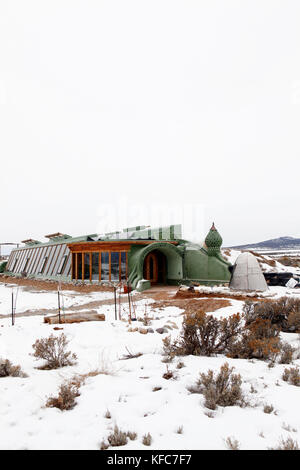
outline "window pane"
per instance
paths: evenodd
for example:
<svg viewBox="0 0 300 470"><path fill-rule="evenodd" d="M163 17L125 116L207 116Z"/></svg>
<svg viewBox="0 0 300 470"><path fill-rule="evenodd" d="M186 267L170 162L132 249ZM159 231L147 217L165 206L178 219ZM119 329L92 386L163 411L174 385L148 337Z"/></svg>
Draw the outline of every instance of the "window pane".
<svg viewBox="0 0 300 470"><path fill-rule="evenodd" d="M99 280L99 254L97 253L92 253L92 280Z"/></svg>
<svg viewBox="0 0 300 470"><path fill-rule="evenodd" d="M72 279L76 279L76 253L71 253L72 259Z"/></svg>
<svg viewBox="0 0 300 470"><path fill-rule="evenodd" d="M109 280L109 253L107 252L102 252L101 255L101 280Z"/></svg>
<svg viewBox="0 0 300 470"><path fill-rule="evenodd" d="M126 254L127 253L123 252L121 254L121 279L124 280L126 279Z"/></svg>
<svg viewBox="0 0 300 470"><path fill-rule="evenodd" d="M90 279L90 255L89 253L85 253L84 256L84 279L86 280Z"/></svg>
<svg viewBox="0 0 300 470"><path fill-rule="evenodd" d="M64 270L67 259L67 255L64 255L60 262L59 268L57 274L62 274L62 273Z"/></svg>
<svg viewBox="0 0 300 470"><path fill-rule="evenodd" d="M111 252L111 281L118 281L119 279L119 252Z"/></svg>
<svg viewBox="0 0 300 470"><path fill-rule="evenodd" d="M43 274L46 266L47 260L48 262L48 257L44 257L43 264L42 263L41 269L39 273L39 274Z"/></svg>
<svg viewBox="0 0 300 470"><path fill-rule="evenodd" d="M82 253L78 253L76 254L77 258L77 279L82 279Z"/></svg>

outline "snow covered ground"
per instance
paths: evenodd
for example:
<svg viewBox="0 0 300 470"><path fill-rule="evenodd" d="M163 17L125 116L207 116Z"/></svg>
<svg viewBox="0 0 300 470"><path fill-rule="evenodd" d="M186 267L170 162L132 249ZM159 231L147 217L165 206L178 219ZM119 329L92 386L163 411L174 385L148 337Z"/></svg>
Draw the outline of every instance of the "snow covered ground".
<svg viewBox="0 0 300 470"><path fill-rule="evenodd" d="M16 314L27 311L27 310L36 311L43 309L53 309L58 307L58 296L56 291L47 291L29 290L21 286L17 286L10 284L7 285L0 283L0 317L11 313L12 301L12 291L16 297L17 295L16 306ZM63 291L63 296L61 300L63 302L66 309L92 301L99 300L99 301L113 298L113 292L98 291L83 295L80 293L73 291Z"/></svg>
<svg viewBox="0 0 300 470"><path fill-rule="evenodd" d="M258 256L257 257L263 271L266 272L287 272L296 274L300 275L300 268L292 266L287 266L277 261L274 257L269 256L268 255L260 252L256 252ZM232 249L222 249L222 253L226 260L232 264L234 264L237 258L243 251ZM274 266L267 263L274 263Z"/></svg>
<svg viewBox="0 0 300 470"><path fill-rule="evenodd" d="M32 344L39 338L62 332L53 330L53 325L45 324L42 316L17 317L15 326L11 326L9 317L0 319L0 356L20 365L28 378L0 378L0 449L99 449L101 441L107 437L117 423L121 430L137 432L137 439L119 449L147 449L142 442L143 434L151 433L153 440L151 449L226 449L225 439L229 436L239 440L241 449L265 449L276 446L281 436L285 438L290 436L300 444L300 428L299 387L287 384L280 378L286 365L279 365L269 368L266 362L255 360L227 359L223 356L209 358L190 356L181 358L185 366L180 369L175 368L179 359L168 365L169 369L175 371L176 379L167 380L162 377L168 367L162 360L162 338L166 336L155 332L156 328L169 324L172 337L178 336L182 321L182 311L177 307L151 308L151 298L136 302L137 317L143 317L145 310L153 319L150 326L155 333L129 332L128 322L114 320L114 305L106 305L98 308L98 312L106 314L106 321L63 325L63 330L70 342L68 348L78 355L78 363L73 366L49 371L36 368L43 363L32 357ZM194 383L200 372L205 372L210 368L217 371L226 360L243 377L243 388L252 406L244 408L234 407L219 408L208 417L202 395L189 393L187 387ZM44 407L48 397L56 394L60 384L74 375L87 373L98 367L107 373L88 378L82 387L74 409L67 411ZM230 299L231 306L215 311L214 315L225 316L242 310L243 302ZM39 304L49 307L49 300L55 304L54 294L47 292L36 294ZM299 343L298 334L283 334L284 338L296 347ZM121 360L128 350L133 353L142 352L140 358ZM269 414L263 412L264 404L273 405L274 411ZM27 298L24 307L32 308L34 299ZM143 327L142 322L132 322L131 327ZM128 308L123 306L123 320L127 318ZM104 417L108 409L112 415L111 420ZM1 301L6 290L1 286ZM300 365L300 359L293 362ZM182 426L182 433L177 432Z"/></svg>

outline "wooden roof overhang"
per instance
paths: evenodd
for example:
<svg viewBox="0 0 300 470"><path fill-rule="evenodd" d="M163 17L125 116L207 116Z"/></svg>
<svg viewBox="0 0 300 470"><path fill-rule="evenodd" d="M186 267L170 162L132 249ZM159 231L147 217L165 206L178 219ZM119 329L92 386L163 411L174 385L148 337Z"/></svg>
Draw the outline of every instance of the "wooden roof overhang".
<svg viewBox="0 0 300 470"><path fill-rule="evenodd" d="M153 240L127 240L123 241L117 240L111 240L107 241L83 242L71 243L67 245L69 249L72 253L81 252L87 252L110 251L129 251L132 245L139 245L146 246L155 243L163 243L175 245L179 245L177 241Z"/></svg>

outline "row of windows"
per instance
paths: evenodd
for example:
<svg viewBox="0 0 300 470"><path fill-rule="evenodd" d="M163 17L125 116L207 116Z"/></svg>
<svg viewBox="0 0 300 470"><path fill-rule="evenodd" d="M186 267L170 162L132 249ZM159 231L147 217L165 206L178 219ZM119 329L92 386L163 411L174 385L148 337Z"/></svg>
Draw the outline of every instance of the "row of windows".
<svg viewBox="0 0 300 470"><path fill-rule="evenodd" d="M66 276L70 274L71 264L71 259L67 244L57 244L59 245L54 245L17 250L11 254L8 264L7 269L13 273L42 274L45 276L55 276L59 274Z"/></svg>
<svg viewBox="0 0 300 470"><path fill-rule="evenodd" d="M102 281L104 280L115 281L127 280L127 252L116 252L108 251L106 252L76 253L73 253L72 258L72 278L78 280L93 280Z"/></svg>

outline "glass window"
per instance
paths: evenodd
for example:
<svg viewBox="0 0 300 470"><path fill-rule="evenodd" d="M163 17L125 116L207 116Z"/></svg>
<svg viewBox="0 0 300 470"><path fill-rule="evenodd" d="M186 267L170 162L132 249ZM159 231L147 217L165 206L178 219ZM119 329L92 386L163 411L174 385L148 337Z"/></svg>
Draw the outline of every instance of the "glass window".
<svg viewBox="0 0 300 470"><path fill-rule="evenodd" d="M17 257L14 263L14 265L12 271L14 271L16 267L17 261L18 263L18 259Z"/></svg>
<svg viewBox="0 0 300 470"><path fill-rule="evenodd" d="M62 273L64 270L66 263L67 259L67 255L64 255L60 263L58 271L58 274L62 274Z"/></svg>
<svg viewBox="0 0 300 470"><path fill-rule="evenodd" d="M56 258L56 252L57 246L55 245L56 246L51 246L50 249L49 254L48 252L49 261L46 267L45 271L45 275L51 275L52 270L54 262Z"/></svg>
<svg viewBox="0 0 300 470"><path fill-rule="evenodd" d="M38 274L39 274L41 265L43 261L46 251L44 251L48 248L42 247L40 251L39 258L35 268L35 273Z"/></svg>
<svg viewBox="0 0 300 470"><path fill-rule="evenodd" d="M111 281L119 281L119 252L111 252Z"/></svg>
<svg viewBox="0 0 300 470"><path fill-rule="evenodd" d="M101 280L109 280L109 253L107 252L102 252L101 255Z"/></svg>
<svg viewBox="0 0 300 470"><path fill-rule="evenodd" d="M47 255L48 249L48 247L43 247L43 249L41 257L39 263L37 267L37 273L40 274L41 272L42 267L44 263L44 260Z"/></svg>
<svg viewBox="0 0 300 470"><path fill-rule="evenodd" d="M44 258L43 263L40 270L39 274L43 274L48 258L47 256L45 257Z"/></svg>
<svg viewBox="0 0 300 470"><path fill-rule="evenodd" d="M99 280L99 253L92 253L92 280Z"/></svg>
<svg viewBox="0 0 300 470"><path fill-rule="evenodd" d="M65 244L61 244L61 246L58 252L57 251L56 260L52 271L52 275L56 276L54 275L60 274L60 272L58 272L61 265L61 262L66 249L66 245Z"/></svg>
<svg viewBox="0 0 300 470"><path fill-rule="evenodd" d="M84 278L85 280L89 280L90 278L90 253L85 253L84 256Z"/></svg>
<svg viewBox="0 0 300 470"><path fill-rule="evenodd" d="M82 253L78 253L76 254L77 258L77 274L76 278L78 279L82 279Z"/></svg>
<svg viewBox="0 0 300 470"><path fill-rule="evenodd" d="M39 261L40 256L42 249L43 248L38 248L34 250L34 261L31 270L32 273L36 274L36 267ZM29 265L28 263L27 268L28 270Z"/></svg>
<svg viewBox="0 0 300 470"><path fill-rule="evenodd" d="M126 280L126 271L127 259L126 252L121 252L121 280Z"/></svg>
<svg viewBox="0 0 300 470"><path fill-rule="evenodd" d="M71 267L72 269L72 279L76 279L76 253L71 253L72 261Z"/></svg>
<svg viewBox="0 0 300 470"><path fill-rule="evenodd" d="M25 270L27 269L30 258L28 257L27 257L25 265L23 269L23 271L27 271Z"/></svg>
<svg viewBox="0 0 300 470"><path fill-rule="evenodd" d="M71 274L71 258L70 253L68 256L66 265L65 270L65 275L67 275L67 276Z"/></svg>

